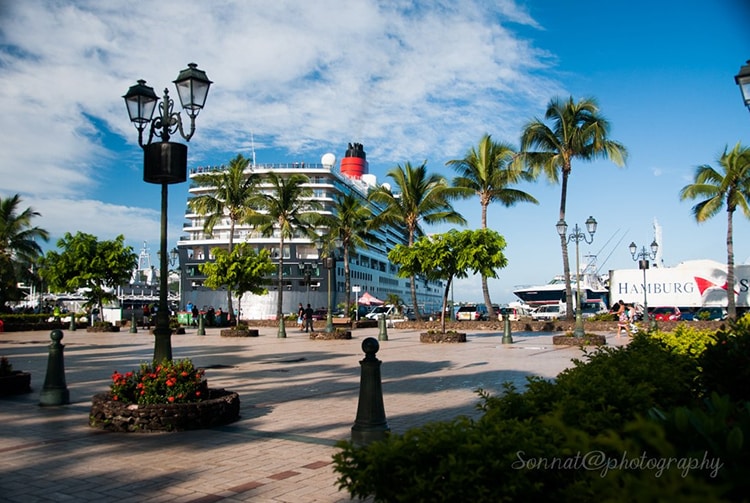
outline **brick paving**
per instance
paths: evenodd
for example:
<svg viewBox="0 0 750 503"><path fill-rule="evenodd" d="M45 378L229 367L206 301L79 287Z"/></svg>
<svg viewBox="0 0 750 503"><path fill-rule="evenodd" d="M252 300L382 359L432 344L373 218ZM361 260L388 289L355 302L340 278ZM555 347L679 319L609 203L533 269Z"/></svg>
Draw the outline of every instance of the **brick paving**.
<svg viewBox="0 0 750 503"><path fill-rule="evenodd" d="M195 329L172 337L174 358L191 358L197 366L205 368L209 386L239 392L241 399L241 419L233 424L211 429L173 433L130 434L105 432L87 426L92 395L107 390L112 372L133 370L153 356L153 338L146 333L88 333L84 330L64 331L65 376L71 404L58 406L39 406L39 394L44 384L50 340L46 332L13 332L0 334L0 355L9 357L14 369L32 372L32 394L0 398L0 500L10 502L134 502L227 503L243 501L266 502L350 502L349 494L338 489L332 462L336 441L350 438L357 409L363 339L378 336L378 329L357 329L352 340L310 340L307 335L290 328L287 339L278 339L274 328L261 328L258 338L220 338L218 329L208 329L205 336L197 336ZM530 374L553 378L583 354L579 348L552 346L552 333L515 332L513 345L502 345L502 332L468 331L466 344L420 344L418 329L388 329L388 341L380 341L381 376L386 414L390 430L399 433L430 421L451 419L459 415L476 415L477 388L498 394L507 380L523 386ZM610 345L622 343L611 333L606 334Z"/></svg>

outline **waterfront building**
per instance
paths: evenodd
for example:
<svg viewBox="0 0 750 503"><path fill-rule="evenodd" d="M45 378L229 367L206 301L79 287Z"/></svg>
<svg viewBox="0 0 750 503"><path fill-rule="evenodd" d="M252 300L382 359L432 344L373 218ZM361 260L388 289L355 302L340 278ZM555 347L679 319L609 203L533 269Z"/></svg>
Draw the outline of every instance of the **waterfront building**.
<svg viewBox="0 0 750 503"><path fill-rule="evenodd" d="M283 254L284 280L283 313L296 313L299 302L317 308L327 308L328 274L316 242L300 234L285 242L283 251L278 249L278 235L266 238L249 225L236 225L233 243L246 242L258 249L268 249L274 262ZM350 144L338 167L335 155L330 153L323 155L320 163L297 162L253 165L246 171L262 175L273 171L278 177L302 173L308 177L313 199L322 204L322 214L331 214L338 194L355 194L365 203L369 191L377 187L376 176L369 174L365 151L360 143ZM203 307L226 308L227 290L213 290L203 286L204 277L200 271L200 265L211 260L211 250L218 247L227 249L229 242L230 222L228 216L215 225L210 236L204 232L205 217L192 212L188 204L182 235L177 243L181 275L181 308L190 303ZM398 268L387 260L387 252L397 244L406 244L407 237L403 230L391 227L383 227L372 232L379 240L365 249L357 249L350 252L350 280L353 287L352 304L366 292L382 301L390 294L398 295L406 305L411 304L410 279L397 277ZM277 277L275 273L269 280L269 294L262 296L243 294L240 315L243 319L275 319L278 289ZM417 295L420 311L427 314L440 311L444 283L420 277L417 281ZM340 254L331 273L334 309L345 300L344 264ZM210 192L211 189L193 184L189 189L188 199ZM221 169L221 167L191 168L190 179L199 174ZM319 229L319 233L325 234L326 229Z"/></svg>

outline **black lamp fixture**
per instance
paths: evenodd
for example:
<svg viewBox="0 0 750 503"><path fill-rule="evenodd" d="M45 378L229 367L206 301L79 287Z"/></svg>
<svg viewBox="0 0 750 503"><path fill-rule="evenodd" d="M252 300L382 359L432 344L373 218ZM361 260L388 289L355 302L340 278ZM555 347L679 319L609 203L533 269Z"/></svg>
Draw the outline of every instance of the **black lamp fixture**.
<svg viewBox="0 0 750 503"><path fill-rule="evenodd" d="M642 246L639 253L637 245L632 241L628 248L634 261L638 259L639 267L643 272L644 304L644 315L649 324L649 330L652 331L657 329L656 320L650 317L648 313L647 295L648 287L646 279L646 271L649 267L649 259L655 259L658 251L658 244L654 239L650 246L650 252L646 250L645 246Z"/></svg>
<svg viewBox="0 0 750 503"><path fill-rule="evenodd" d="M557 232L560 236L567 239L567 242L574 241L576 245L576 278L577 284L576 299L575 322L574 337L583 337L585 334L582 313L580 275L581 277L580 265L579 242L583 241L589 244L593 243L593 237L597 227L597 222L591 215L585 222L586 230L590 237L590 241L586 236L582 229L576 224L572 233L566 237L568 225L564 220L560 219L556 225Z"/></svg>
<svg viewBox="0 0 750 503"><path fill-rule="evenodd" d="M180 136L188 142L195 132L195 119L204 106L211 83L204 71L198 69L196 63L190 63L187 68L181 71L174 82L182 107L190 119L189 130L186 134L180 112L174 112L174 102L169 96L169 91L165 87L163 96L160 102L152 87L146 85L146 80L139 80L123 96L130 119L138 131L138 143L144 151L144 180L148 183L161 184L161 233L159 257L161 271L167 271L169 257L167 251L167 213L168 185L185 182L187 178L187 146L179 143L169 142L171 136L179 132ZM155 338L154 361L172 360L171 335L167 297L167 274L160 274L160 285L159 302L154 333ZM158 103L160 111L158 116L152 117ZM178 257L173 249L172 262ZM144 142L144 132L148 127L148 135ZM160 141L152 144L154 137L158 137Z"/></svg>
<svg viewBox="0 0 750 503"><path fill-rule="evenodd" d="M735 82L740 88L745 106L750 110L750 60L748 60L746 64L740 68L739 73L735 77Z"/></svg>

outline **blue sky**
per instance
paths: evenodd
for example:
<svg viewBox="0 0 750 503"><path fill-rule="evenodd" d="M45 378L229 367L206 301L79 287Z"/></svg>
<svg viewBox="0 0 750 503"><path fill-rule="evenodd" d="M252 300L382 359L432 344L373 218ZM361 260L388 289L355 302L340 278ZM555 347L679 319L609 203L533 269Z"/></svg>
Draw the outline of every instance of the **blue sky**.
<svg viewBox="0 0 750 503"><path fill-rule="evenodd" d="M685 1L444 1L288 0L199 2L166 0L149 5L147 17L129 1L29 1L0 3L0 198L20 193L24 203L43 214L35 223L53 234L51 245L66 232L84 231L108 240L122 233L137 252L145 240L155 253L159 236L160 187L142 182L142 154L121 96L141 77L160 94L189 62L196 62L214 82L188 150L190 167L224 164L238 153L249 155L253 144L257 162L317 161L328 151L341 158L348 142L363 142L372 172L384 183L388 169L408 161L452 178L445 161L459 158L487 132L495 138L516 144L525 122L541 116L552 96L595 97L612 126L611 136L629 149L628 166L621 169L606 161L574 164L568 192L567 219L571 227L593 214L600 224L593 244L581 246L581 253L597 253L603 270L634 267L627 244L649 245L655 218L663 228L662 250L665 266L700 257L726 262L724 213L699 226L678 194L700 164L713 164L727 145L750 144L750 118L733 78L750 55L750 6L743 0ZM493 302L511 302L514 285L543 283L563 270L556 228L561 187L542 181L521 187L539 199L539 206L490 207L489 225L506 237L509 265L490 283ZM181 234L188 184L169 186L169 248ZM736 262L750 261L750 221L738 214L735 219ZM456 283L456 300L481 301L476 277ZM473 228L480 225L477 199L456 204Z"/></svg>

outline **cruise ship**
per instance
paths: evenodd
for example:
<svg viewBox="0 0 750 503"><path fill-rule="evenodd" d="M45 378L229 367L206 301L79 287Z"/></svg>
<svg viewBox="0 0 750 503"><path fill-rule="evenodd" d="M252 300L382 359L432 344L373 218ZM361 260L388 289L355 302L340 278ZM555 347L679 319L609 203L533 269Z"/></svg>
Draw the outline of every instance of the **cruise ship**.
<svg viewBox="0 0 750 503"><path fill-rule="evenodd" d="M298 304L310 305L314 308L326 308L328 300L328 274L315 243L308 238L299 235L285 242L283 251L278 249L278 237L264 237L250 226L236 225L233 243L247 242L259 249L267 248L274 260L283 252L284 274L283 313L296 313ZM322 205L323 213L331 213L337 194L354 194L366 202L368 192L377 187L376 177L369 173L363 144L350 143L338 166L335 154L329 153L322 156L320 163L297 162L268 164L252 164L247 173L265 174L273 171L278 176L307 175L314 199ZM227 290L214 290L203 286L204 277L200 271L200 265L210 260L210 250L217 247L228 248L230 227L228 217L215 226L210 236L204 232L205 217L192 212L188 203L183 232L177 244L181 275L181 310L189 303L202 307L226 308ZM407 236L400 230L388 226L374 231L379 243L350 252L350 279L353 290L351 300L353 305L365 293L383 301L389 294L396 294L406 305L411 304L410 279L397 277L397 267L388 261L387 252L397 244L406 244ZM239 307L235 298L232 302L241 318L252 320L275 319L278 296L276 273L269 279L268 294L261 296L245 294ZM419 276L416 283L420 313L440 312L444 287L443 281L430 281ZM332 309L346 302L344 264L340 258L331 272ZM207 193L209 189L192 184L189 189L188 199ZM202 167L190 169L190 179L198 174L222 168ZM311 280L306 282L306 271Z"/></svg>

